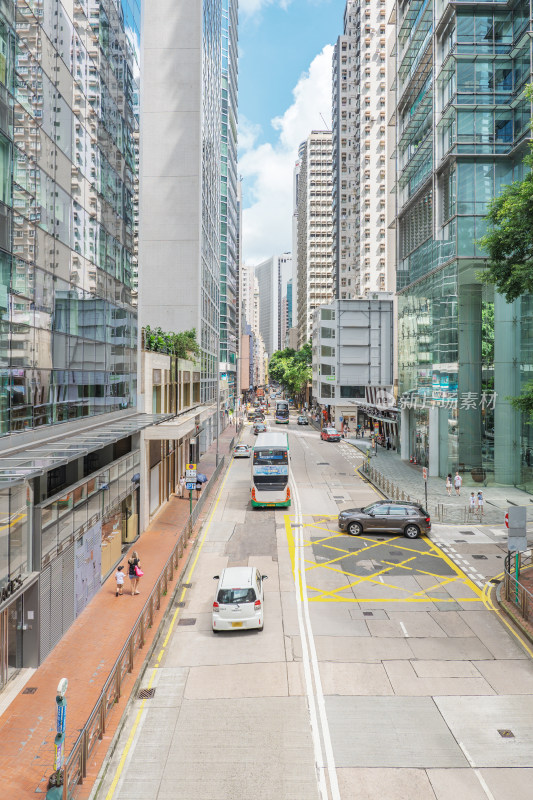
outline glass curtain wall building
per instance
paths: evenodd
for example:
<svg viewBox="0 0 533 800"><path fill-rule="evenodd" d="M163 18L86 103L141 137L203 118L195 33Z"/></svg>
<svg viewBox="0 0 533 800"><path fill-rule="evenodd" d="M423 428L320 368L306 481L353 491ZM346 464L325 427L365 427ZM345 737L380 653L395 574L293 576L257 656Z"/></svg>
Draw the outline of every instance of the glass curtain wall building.
<svg viewBox="0 0 533 800"><path fill-rule="evenodd" d="M518 395L532 368L532 300L525 296L510 304L478 279L485 255L477 243L486 230L485 216L491 199L506 185L523 177L523 160L530 138L531 105L524 92L532 72L530 41L533 28L529 2L445 2L441 0L405 0L397 3L396 20L397 246L399 401L402 408L402 457L430 467L430 474L445 476L459 468L466 481L532 487L533 431L510 405L508 397Z"/></svg>
<svg viewBox="0 0 533 800"><path fill-rule="evenodd" d="M136 487L131 478L138 470L138 434L146 422L135 415L137 317L131 301L136 170L134 141L138 122L140 0L79 0L75 5L54 0L3 0L0 4L0 520L0 686L21 666L37 666L91 597L80 590L85 578L77 556L87 546L92 554L86 569L94 576L94 592L111 566L107 559L111 540L119 559L123 535L136 537Z"/></svg>
<svg viewBox="0 0 533 800"><path fill-rule="evenodd" d="M238 192L237 151L238 96L238 0L222 0L222 101L221 144L221 186L220 275L220 372L227 376L229 392L229 407L234 408L237 394L237 366L238 320L237 315L239 207Z"/></svg>

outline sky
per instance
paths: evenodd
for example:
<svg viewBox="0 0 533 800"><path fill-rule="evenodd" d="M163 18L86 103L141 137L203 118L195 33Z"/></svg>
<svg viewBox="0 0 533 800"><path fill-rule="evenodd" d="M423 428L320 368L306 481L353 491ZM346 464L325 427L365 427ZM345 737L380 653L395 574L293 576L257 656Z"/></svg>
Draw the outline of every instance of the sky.
<svg viewBox="0 0 533 800"><path fill-rule="evenodd" d="M292 181L298 146L312 130L331 128L331 62L334 42L342 32L345 0L239 0L239 171L242 178L243 200L243 227L242 238L244 263L253 265L271 256L290 251L292 246Z"/></svg>

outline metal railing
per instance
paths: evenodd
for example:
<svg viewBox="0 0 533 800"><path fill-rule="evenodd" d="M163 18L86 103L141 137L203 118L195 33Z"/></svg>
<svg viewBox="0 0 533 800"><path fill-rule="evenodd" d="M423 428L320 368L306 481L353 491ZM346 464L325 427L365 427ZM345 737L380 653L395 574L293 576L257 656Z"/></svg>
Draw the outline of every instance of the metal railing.
<svg viewBox="0 0 533 800"><path fill-rule="evenodd" d="M127 675L132 673L136 654L144 648L147 631L153 626L156 612L160 609L162 596L166 595L195 524L217 479L224 467L225 459L223 455L220 461L206 485L160 574L158 579L143 608L101 692L100 696L66 760L63 770L63 800L72 800L76 795L77 787L82 784L87 772L87 763L95 747L105 734L107 721L122 693L122 687Z"/></svg>
<svg viewBox="0 0 533 800"><path fill-rule="evenodd" d="M504 599L516 607L526 622L533 622L533 593L524 586L520 579L520 573L527 569L531 570L533 567L533 560L531 551L527 551L523 553L508 553L505 559L503 595Z"/></svg>

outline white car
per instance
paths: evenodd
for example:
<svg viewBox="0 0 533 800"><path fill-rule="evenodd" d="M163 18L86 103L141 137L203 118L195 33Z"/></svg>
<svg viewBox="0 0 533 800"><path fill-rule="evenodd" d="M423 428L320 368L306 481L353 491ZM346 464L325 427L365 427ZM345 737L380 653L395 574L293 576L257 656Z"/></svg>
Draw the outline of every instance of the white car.
<svg viewBox="0 0 533 800"><path fill-rule="evenodd" d="M212 609L212 625L214 634L220 631L239 629L254 629L262 630L264 625L263 612L264 599L263 590L263 582L268 576L262 575L256 567L230 567L223 570L220 576L213 576L218 582Z"/></svg>
<svg viewBox="0 0 533 800"><path fill-rule="evenodd" d="M251 456L251 446L244 444L238 444L234 449L234 458L244 457L249 459Z"/></svg>

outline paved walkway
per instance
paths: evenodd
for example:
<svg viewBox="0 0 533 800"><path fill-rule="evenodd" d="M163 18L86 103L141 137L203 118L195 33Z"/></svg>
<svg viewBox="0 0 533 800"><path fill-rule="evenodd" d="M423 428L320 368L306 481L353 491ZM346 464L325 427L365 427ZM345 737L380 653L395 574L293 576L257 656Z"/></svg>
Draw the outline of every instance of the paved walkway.
<svg viewBox="0 0 533 800"><path fill-rule="evenodd" d="M477 515L470 515L468 509L469 495L473 490L476 494L481 488L485 500L483 521L492 524L504 522L504 515L510 505L526 506L529 519L533 520L533 496L514 487L489 486L485 487L481 484L467 485L466 477L459 497L452 488L452 495L448 496L444 480L439 477L428 477L428 504L430 513L436 515L437 506L442 506L442 521L464 522L470 519L480 521ZM422 467L413 465L408 462L402 461L397 451L388 450L378 445L377 454L371 457L371 466L380 472L387 481L391 482L413 500L424 501L424 483L422 475ZM365 454L371 445L370 439L345 439Z"/></svg>
<svg viewBox="0 0 533 800"><path fill-rule="evenodd" d="M104 685L143 608L143 599L148 597L176 543L176 538L186 525L190 503L173 496L132 547L138 551L144 573L140 586L140 595L132 597L126 583L124 596L116 598L114 576L110 577L40 667L31 675L30 684L36 690L30 694L18 693L0 717L0 771L3 781L2 797L24 800L47 791L48 779L53 769L56 703L55 696L59 678L68 677L66 728L67 732L65 754L68 755L98 700ZM145 647L136 657L133 672L123 685L123 695L108 723L105 735L90 757L87 779L76 794L76 800L88 797L144 661L143 653L148 653L172 596L170 590L162 601L153 626L147 633ZM200 462L199 469L210 477L214 470L216 446L214 442ZM219 450L222 455L228 455L230 442L235 435L235 427L231 425L221 434ZM202 515L180 562L175 579L181 574L202 520ZM202 514L207 513L209 502Z"/></svg>

